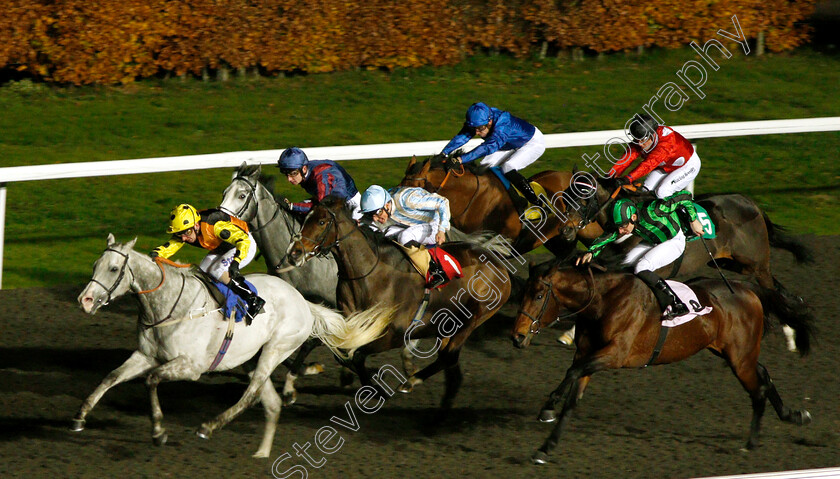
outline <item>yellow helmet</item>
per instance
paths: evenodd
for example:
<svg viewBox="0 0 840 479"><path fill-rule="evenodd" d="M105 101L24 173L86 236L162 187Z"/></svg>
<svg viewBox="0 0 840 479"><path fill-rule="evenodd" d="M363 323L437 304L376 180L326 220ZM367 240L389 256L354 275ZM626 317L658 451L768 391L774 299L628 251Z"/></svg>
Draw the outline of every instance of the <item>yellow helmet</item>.
<svg viewBox="0 0 840 479"><path fill-rule="evenodd" d="M167 231L168 234L175 234L186 230L196 225L200 218L200 216L195 208L188 204L180 204L173 209L170 214L171 223Z"/></svg>

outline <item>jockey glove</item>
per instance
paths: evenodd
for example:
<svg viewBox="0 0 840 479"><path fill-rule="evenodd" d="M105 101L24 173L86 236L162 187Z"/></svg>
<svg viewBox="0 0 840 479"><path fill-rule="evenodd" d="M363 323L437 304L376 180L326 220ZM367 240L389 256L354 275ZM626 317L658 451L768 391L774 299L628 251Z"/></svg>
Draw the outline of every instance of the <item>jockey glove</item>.
<svg viewBox="0 0 840 479"><path fill-rule="evenodd" d="M229 274L230 278L237 278L241 276L241 274L239 270L239 263L235 261L234 261L230 264L229 269Z"/></svg>
<svg viewBox="0 0 840 479"><path fill-rule="evenodd" d="M616 185L619 187L631 184L631 180L627 177L626 176L622 177L616 178Z"/></svg>
<svg viewBox="0 0 840 479"><path fill-rule="evenodd" d="M159 256L158 252L154 251L153 251L149 253L149 257L154 259L155 258Z"/></svg>

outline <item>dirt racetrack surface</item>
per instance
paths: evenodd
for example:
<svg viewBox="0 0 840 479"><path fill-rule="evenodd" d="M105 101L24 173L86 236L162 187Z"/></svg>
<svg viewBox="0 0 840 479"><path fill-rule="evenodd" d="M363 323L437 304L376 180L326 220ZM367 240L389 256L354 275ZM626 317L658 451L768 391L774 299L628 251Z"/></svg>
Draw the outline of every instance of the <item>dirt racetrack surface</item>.
<svg viewBox="0 0 840 479"><path fill-rule="evenodd" d="M751 414L750 400L722 360L705 351L681 363L638 370L609 371L595 375L548 465L534 466L528 460L553 427L535 420L547 394L559 384L574 353L555 342L560 329L545 330L527 350L514 350L507 335L516 309L510 306L475 333L460 356L465 379L451 416L439 425L434 420L443 390L443 375L437 375L408 395L394 393L376 413L364 414L354 406L353 389L339 388L338 368L323 347L309 357L327 365L325 374L299 379L299 402L283 409L270 459L252 459L262 434L263 414L259 404L205 441L194 434L199 425L235 403L246 386L242 371L203 376L199 382L162 383L159 392L169 443L156 448L150 440L149 399L140 379L112 388L88 417L87 429L77 434L67 429L81 403L110 371L126 360L136 346L135 303L129 297L113 303L91 318L80 310L74 300L83 287L0 291L2 330L0 337L0 478L79 477L272 477L360 477L462 477L681 478L840 466L840 381L836 378L840 365L840 315L835 282L840 274L840 237L805 237L801 240L815 251L815 265L796 265L788 252L773 251L773 272L788 289L804 297L814 309L818 331L812 354L804 359L786 351L780 328L768 332L760 355L787 406L809 409L815 421L804 428L780 422L769 404L763 422L762 447L747 453L740 450L746 441ZM343 442L338 450L326 456L313 443L316 432L327 425L337 428ZM359 429L352 431L329 421L334 416L347 420L346 402L353 408ZM401 365L396 350L370 359L369 366ZM313 466L296 455L294 444L308 443ZM286 370L281 366L273 375L278 385ZM285 452L291 454L286 461L277 461Z"/></svg>

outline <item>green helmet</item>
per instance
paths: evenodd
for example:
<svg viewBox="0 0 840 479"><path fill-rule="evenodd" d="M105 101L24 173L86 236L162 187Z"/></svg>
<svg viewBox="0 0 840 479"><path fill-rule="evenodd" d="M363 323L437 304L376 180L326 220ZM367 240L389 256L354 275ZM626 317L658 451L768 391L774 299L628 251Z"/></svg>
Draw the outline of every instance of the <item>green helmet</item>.
<svg viewBox="0 0 840 479"><path fill-rule="evenodd" d="M613 208L613 221L616 226L621 226L631 221L631 216L637 213L637 209L633 202L627 199L621 199L616 202Z"/></svg>

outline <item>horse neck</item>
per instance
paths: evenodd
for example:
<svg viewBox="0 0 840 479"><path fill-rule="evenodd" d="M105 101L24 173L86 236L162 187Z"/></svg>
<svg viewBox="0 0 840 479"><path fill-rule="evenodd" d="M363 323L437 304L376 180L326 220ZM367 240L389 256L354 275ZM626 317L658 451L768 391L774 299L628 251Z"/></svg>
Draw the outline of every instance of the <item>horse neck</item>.
<svg viewBox="0 0 840 479"><path fill-rule="evenodd" d="M256 195L256 202L255 229L252 233L259 248L263 253L267 265L271 268L275 267L285 255L291 240L292 235L288 225L297 225L297 220L287 211L279 206L267 189L259 184Z"/></svg>
<svg viewBox="0 0 840 479"><path fill-rule="evenodd" d="M200 290L201 286L199 282L186 277L174 267L165 264L160 266L154 262L147 260L145 255L132 250L129 254L129 265L133 277L130 289L135 293L150 291L137 295L142 308L141 321L145 318L152 322L162 320L168 315L176 317L186 314L196 300L202 297ZM165 280L161 281L165 270Z"/></svg>
<svg viewBox="0 0 840 479"><path fill-rule="evenodd" d="M571 299L575 302L568 309L584 309L578 315L585 318L594 318L602 316L606 305L605 298L611 296L612 291L626 283L627 273L611 273L593 274L591 282L588 277L590 273L574 270L574 274L579 277L564 280L561 284L565 286L559 290L559 294ZM552 283L558 284L557 280Z"/></svg>

